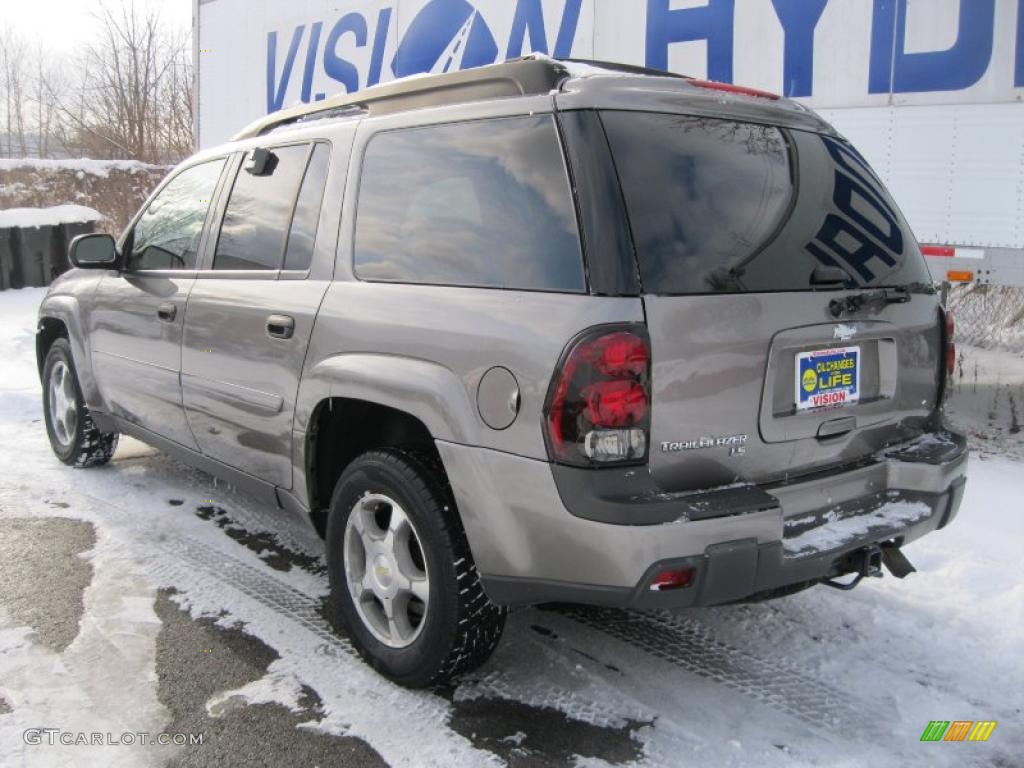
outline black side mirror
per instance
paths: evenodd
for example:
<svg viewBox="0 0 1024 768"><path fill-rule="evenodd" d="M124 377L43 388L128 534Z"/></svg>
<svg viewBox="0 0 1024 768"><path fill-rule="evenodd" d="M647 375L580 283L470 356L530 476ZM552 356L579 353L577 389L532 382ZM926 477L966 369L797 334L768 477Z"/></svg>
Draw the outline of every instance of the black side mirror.
<svg viewBox="0 0 1024 768"><path fill-rule="evenodd" d="M254 176L269 176L273 174L277 164L277 156L273 154L270 150L263 148L257 148L251 151L244 164L243 167L246 172Z"/></svg>
<svg viewBox="0 0 1024 768"><path fill-rule="evenodd" d="M109 269L117 266L118 256L114 239L110 234L92 233L78 236L72 240L69 250L69 260L74 267L89 269Z"/></svg>

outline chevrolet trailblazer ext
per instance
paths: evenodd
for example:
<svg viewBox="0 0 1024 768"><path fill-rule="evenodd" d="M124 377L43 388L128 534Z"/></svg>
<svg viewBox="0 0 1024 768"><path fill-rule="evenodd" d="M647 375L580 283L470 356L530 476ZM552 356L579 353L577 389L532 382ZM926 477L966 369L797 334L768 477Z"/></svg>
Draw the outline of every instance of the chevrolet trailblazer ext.
<svg viewBox="0 0 1024 768"><path fill-rule="evenodd" d="M942 310L917 244L891 197L858 152L808 108L760 91L633 68L527 58L488 67L387 85L271 115L172 171L120 238L85 235L71 245L72 271L56 281L41 308L37 345L49 439L62 462L83 468L110 460L120 432L142 439L310 520L325 538L332 601L358 649L379 672L406 686L428 686L483 663L499 640L507 606L552 601L649 608L707 605L782 595L819 583L848 587L885 566L899 577L913 570L899 547L951 522L965 483L965 440L942 425L941 402L953 358L952 323Z"/></svg>

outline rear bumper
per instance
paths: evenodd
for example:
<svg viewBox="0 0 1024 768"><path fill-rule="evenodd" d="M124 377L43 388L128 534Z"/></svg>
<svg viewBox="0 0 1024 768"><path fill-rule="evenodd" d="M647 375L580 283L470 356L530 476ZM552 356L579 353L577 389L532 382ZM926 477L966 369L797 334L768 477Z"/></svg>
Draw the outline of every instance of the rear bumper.
<svg viewBox="0 0 1024 768"><path fill-rule="evenodd" d="M966 443L960 435L945 432L943 441L920 441L895 448L871 463L799 482L674 497L661 497L661 515L672 505L676 511L671 521L645 525L613 523L578 516L565 507L550 464L490 450L438 442L478 569L491 600L508 605L558 601L621 607L658 608L717 604L849 572L850 554L868 545L889 542L901 545L948 524L957 513L964 489L967 458ZM652 578L663 569L693 567L695 576L690 587L660 592L649 589ZM622 499L614 513L619 516L632 500ZM587 499L572 502L574 512ZM711 508L715 516L701 518Z"/></svg>

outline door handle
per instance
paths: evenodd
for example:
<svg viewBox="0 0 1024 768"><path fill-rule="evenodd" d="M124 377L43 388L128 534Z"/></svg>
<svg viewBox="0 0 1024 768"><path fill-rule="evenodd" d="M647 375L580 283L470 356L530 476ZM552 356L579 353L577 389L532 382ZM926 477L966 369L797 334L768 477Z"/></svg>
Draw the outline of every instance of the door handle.
<svg viewBox="0 0 1024 768"><path fill-rule="evenodd" d="M165 322L172 322L175 320L177 309L175 304L171 303L160 304L157 310L157 314L160 319Z"/></svg>
<svg viewBox="0 0 1024 768"><path fill-rule="evenodd" d="M295 323L294 318L286 315L272 315L268 317L266 325L268 335L274 338L288 339L292 337L295 327Z"/></svg>

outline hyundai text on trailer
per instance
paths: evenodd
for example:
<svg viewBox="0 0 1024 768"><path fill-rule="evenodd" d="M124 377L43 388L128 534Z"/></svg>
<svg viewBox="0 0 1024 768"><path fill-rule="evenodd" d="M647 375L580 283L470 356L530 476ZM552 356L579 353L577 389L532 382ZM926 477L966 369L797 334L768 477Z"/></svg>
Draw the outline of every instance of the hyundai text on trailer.
<svg viewBox="0 0 1024 768"><path fill-rule="evenodd" d="M496 646L508 606L553 601L646 608L710 605L785 594L820 583L848 589L866 576L912 571L900 547L951 522L962 498L967 457L964 438L942 424L943 389L954 358L951 318L943 314L916 241L882 183L857 151L810 110L769 93L628 67L535 58L401 82L275 113L175 168L120 238L86 235L72 243L73 270L55 282L41 306L37 344L48 435L57 457L73 466L109 461L120 433L135 436L309 520L325 536L332 600L362 655L382 673L407 686L427 686L479 665Z"/></svg>

